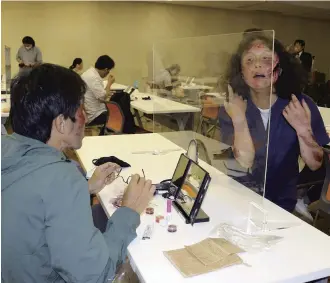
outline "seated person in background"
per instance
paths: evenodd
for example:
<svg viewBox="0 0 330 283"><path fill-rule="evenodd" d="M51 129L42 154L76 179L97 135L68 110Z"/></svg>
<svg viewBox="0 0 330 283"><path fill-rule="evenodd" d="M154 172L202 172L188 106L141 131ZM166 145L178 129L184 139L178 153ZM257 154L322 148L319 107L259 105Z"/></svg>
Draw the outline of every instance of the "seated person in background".
<svg viewBox="0 0 330 283"><path fill-rule="evenodd" d="M98 192L114 179L118 166L110 163L98 167L88 183L73 163L66 159L63 153L64 149L80 149L84 135L85 115L82 104L86 87L80 76L64 67L48 64L44 64L36 68L26 75L18 77L13 81L11 89L11 121L14 135L2 137L1 175L2 179L1 190L2 236L1 240L2 272L1 278L3 283L22 282L112 282L116 269L126 258L127 246L136 236L136 230L140 221L140 214L146 207L154 192L151 182L137 175L133 175L123 198L122 205L108 220L104 234L94 227L91 208L89 204L89 194Z"/></svg>
<svg viewBox="0 0 330 283"><path fill-rule="evenodd" d="M73 61L72 65L69 68L79 74L81 74L81 73L83 69L83 60L80 58L75 58Z"/></svg>
<svg viewBox="0 0 330 283"><path fill-rule="evenodd" d="M18 53L17 51L16 59L19 64L19 72L30 71L34 67L41 64L42 62L42 54L40 50L36 45L35 47L35 42L33 38L29 36L25 36L22 40L23 45L19 48Z"/></svg>
<svg viewBox="0 0 330 283"><path fill-rule="evenodd" d="M181 70L180 66L177 64L173 64L168 68L161 71L155 76L154 80L154 84L156 88L161 90L160 91L161 93L168 94L172 92L173 88L174 88L180 85L180 83L178 80L178 76Z"/></svg>
<svg viewBox="0 0 330 283"><path fill-rule="evenodd" d="M85 108L87 116L87 124L91 126L94 125L104 125L99 135L104 135L105 127L107 120L107 111L105 103L110 97L111 93L111 85L114 83L115 79L112 75L109 75L110 71L115 67L115 63L112 58L107 55L103 55L98 58L95 64L95 67L90 68L82 74L82 78L85 82L87 86L87 90L85 96ZM104 87L103 78L106 78L109 74L108 81L106 87Z"/></svg>
<svg viewBox="0 0 330 283"><path fill-rule="evenodd" d="M258 193L263 194L267 155L267 172L265 188L265 197L288 211L293 212L297 201L297 183L299 174L298 157L301 156L306 165L314 171L322 166L323 154L322 145L329 144L329 138L326 132L320 112L314 102L307 96L301 93L302 68L300 64L289 55L279 41L275 40L273 53L273 39L259 33L252 33L251 35L244 37L238 48L236 54L232 57L225 81L229 82L228 95L228 101L225 106L220 108L219 123L222 142L232 147L233 156L243 168L249 169L249 173L243 177L232 177L243 183L254 183L253 188ZM267 154L268 135L269 139L268 153Z"/></svg>

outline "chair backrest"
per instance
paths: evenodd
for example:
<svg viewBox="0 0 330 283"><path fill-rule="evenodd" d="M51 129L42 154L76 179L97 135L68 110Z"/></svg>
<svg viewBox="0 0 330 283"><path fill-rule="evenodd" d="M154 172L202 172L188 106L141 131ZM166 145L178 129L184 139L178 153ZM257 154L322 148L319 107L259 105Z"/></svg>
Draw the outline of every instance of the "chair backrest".
<svg viewBox="0 0 330 283"><path fill-rule="evenodd" d="M117 104L121 110L124 117L124 124L122 129L122 133L128 134L132 134L135 133L135 128L136 128L134 119L133 115L131 111L131 99L129 94L125 92L120 92L122 93L116 93L111 96L110 101L113 102L117 103Z"/></svg>
<svg viewBox="0 0 330 283"><path fill-rule="evenodd" d="M204 143L204 142L199 139L196 139L198 151L198 157L202 160L210 165L212 165L211 158L210 160L209 154L207 148Z"/></svg>
<svg viewBox="0 0 330 283"><path fill-rule="evenodd" d="M330 183L329 183L326 194L325 195L325 199L330 202Z"/></svg>
<svg viewBox="0 0 330 283"><path fill-rule="evenodd" d="M205 118L212 120L217 120L218 118L220 108L218 104L215 102L213 97L205 95L201 96L202 109L201 114L201 115L204 119Z"/></svg>
<svg viewBox="0 0 330 283"><path fill-rule="evenodd" d="M117 103L113 102L109 101L111 102L107 102L106 105L108 112L108 119L106 124L106 128L111 130L116 133L122 133L125 121L125 118L123 113L120 107Z"/></svg>

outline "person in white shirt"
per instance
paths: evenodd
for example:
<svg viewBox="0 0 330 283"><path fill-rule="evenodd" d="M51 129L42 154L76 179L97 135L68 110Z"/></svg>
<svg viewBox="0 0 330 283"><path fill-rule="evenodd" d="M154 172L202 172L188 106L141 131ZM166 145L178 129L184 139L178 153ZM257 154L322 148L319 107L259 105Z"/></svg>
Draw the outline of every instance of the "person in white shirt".
<svg viewBox="0 0 330 283"><path fill-rule="evenodd" d="M107 55L103 55L98 58L95 64L95 67L92 67L82 74L82 78L87 85L87 90L85 96L85 109L87 116L87 124L91 126L94 125L104 125L99 135L104 135L105 125L107 121L107 110L104 102L110 97L111 91L111 85L114 83L115 79L112 75L109 75L110 71L115 67L115 63L112 58ZM108 81L106 87L104 87L103 78L107 77L109 74Z"/></svg>
<svg viewBox="0 0 330 283"><path fill-rule="evenodd" d="M167 68L163 70L162 70L155 76L154 81L155 86L162 92L164 92L164 94L167 94L172 92L173 88L177 87L180 83L177 78L181 70L180 66L178 64L174 64Z"/></svg>

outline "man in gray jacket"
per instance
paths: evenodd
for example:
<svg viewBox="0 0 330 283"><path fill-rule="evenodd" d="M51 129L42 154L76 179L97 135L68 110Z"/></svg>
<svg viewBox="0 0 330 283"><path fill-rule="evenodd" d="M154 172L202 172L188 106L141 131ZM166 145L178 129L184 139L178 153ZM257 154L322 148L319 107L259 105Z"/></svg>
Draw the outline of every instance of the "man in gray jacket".
<svg viewBox="0 0 330 283"><path fill-rule="evenodd" d="M134 174L123 198L123 206L117 210L109 220L104 234L94 227L91 209L89 205L89 193L97 193L107 184L112 181L118 167L109 163L97 168L91 179L87 182L73 163L66 159L62 151L69 148L76 149L81 148L86 118L83 107L83 96L87 88L79 75L65 68L49 64L44 64L34 69L28 74L15 78L11 88L11 121L14 133L10 136L3 136L1 141L2 145L1 169L2 181L1 185L2 241L1 256L2 282L8 283L39 282L111 282L119 265L124 261L129 243L136 237L136 230L140 221L140 213L144 210L154 193L152 182Z"/></svg>

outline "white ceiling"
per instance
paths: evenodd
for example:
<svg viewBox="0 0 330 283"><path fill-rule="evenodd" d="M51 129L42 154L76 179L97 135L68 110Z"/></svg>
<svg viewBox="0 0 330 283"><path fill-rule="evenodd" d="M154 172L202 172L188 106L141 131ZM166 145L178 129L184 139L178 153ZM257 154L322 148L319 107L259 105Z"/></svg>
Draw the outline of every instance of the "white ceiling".
<svg viewBox="0 0 330 283"><path fill-rule="evenodd" d="M238 10L243 11L259 11L274 12L279 13L285 15L291 15L301 17L317 19L324 20L330 20L330 1L183 1L170 0L161 2L171 4L186 5L204 7L224 9Z"/></svg>

